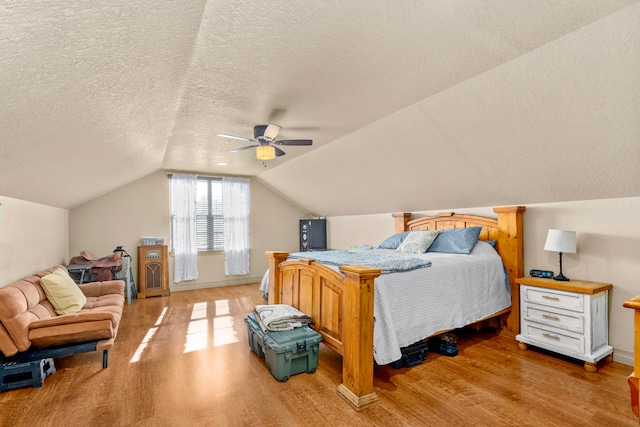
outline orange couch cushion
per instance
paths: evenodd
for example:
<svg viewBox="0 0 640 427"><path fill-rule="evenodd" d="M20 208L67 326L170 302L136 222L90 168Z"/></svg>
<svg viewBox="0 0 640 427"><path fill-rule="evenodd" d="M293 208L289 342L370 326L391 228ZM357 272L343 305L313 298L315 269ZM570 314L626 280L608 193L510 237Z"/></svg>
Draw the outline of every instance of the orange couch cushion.
<svg viewBox="0 0 640 427"><path fill-rule="evenodd" d="M10 284L0 289L0 321L13 342L15 346L4 346L0 348L6 356L11 356L18 352L26 351L31 345L28 335L30 323L42 319L50 318L56 316L55 310L47 298L39 283L41 277L56 270L58 266L56 266Z"/></svg>

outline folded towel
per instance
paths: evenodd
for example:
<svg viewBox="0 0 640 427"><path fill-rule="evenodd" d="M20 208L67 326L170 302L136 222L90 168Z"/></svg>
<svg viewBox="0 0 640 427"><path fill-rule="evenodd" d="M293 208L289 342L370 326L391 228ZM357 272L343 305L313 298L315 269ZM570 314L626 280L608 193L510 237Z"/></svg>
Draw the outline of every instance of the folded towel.
<svg viewBox="0 0 640 427"><path fill-rule="evenodd" d="M275 331L284 331L289 330L309 324L312 320L310 315L304 313L286 304L274 304L270 305L257 305L253 308L261 328L264 332Z"/></svg>

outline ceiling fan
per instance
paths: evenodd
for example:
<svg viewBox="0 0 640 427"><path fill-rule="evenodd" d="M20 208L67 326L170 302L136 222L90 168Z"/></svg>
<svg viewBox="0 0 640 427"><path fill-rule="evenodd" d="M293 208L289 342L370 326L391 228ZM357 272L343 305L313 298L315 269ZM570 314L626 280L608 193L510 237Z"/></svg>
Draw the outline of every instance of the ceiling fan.
<svg viewBox="0 0 640 427"><path fill-rule="evenodd" d="M305 139L287 140L275 140L281 128L280 126L273 124L268 125L259 125L254 127L254 138L248 138L224 134L218 134L218 136L227 138L256 143L251 145L231 150L231 152L238 152L253 148L256 148L256 155L259 160L268 160L285 155L286 153L275 145L290 146L312 146L312 140Z"/></svg>

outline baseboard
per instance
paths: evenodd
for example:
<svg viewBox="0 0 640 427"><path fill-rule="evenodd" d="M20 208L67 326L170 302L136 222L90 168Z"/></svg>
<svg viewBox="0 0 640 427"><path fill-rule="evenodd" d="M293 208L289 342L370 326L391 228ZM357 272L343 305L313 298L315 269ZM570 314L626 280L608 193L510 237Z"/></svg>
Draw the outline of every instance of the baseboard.
<svg viewBox="0 0 640 427"><path fill-rule="evenodd" d="M246 277L244 276L233 279L226 279L221 281L209 282L182 282L178 284L172 283L170 286L170 292L177 292L191 290L195 290L211 288L256 283L256 290L259 291L259 285L263 277Z"/></svg>
<svg viewBox="0 0 640 427"><path fill-rule="evenodd" d="M628 351L614 348L613 355L613 361L619 363L633 367L634 363L634 356L633 352Z"/></svg>

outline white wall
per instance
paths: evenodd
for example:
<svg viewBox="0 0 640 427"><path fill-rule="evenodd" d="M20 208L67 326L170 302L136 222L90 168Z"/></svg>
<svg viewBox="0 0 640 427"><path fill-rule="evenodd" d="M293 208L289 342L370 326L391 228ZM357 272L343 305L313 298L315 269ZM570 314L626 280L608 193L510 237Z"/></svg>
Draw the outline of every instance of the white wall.
<svg viewBox="0 0 640 427"><path fill-rule="evenodd" d="M111 255L116 246L122 246L132 257L133 271L137 273L137 247L142 236L169 236L169 186L167 175L160 171L146 176L70 210L69 217L69 253L71 257L78 256L81 251L88 251L99 257Z"/></svg>
<svg viewBox="0 0 640 427"><path fill-rule="evenodd" d="M570 278L614 284L610 295L609 342L614 348L614 360L629 365L633 365L633 311L622 307L625 300L640 294L640 228L637 223L640 210L640 197L601 200L526 205L524 216L524 249L525 273L534 268L551 270L555 273L559 272L558 253L543 250L548 229L553 228L577 231L578 249L577 254L563 254L563 273ZM328 217L328 243L331 248L344 249L356 244L366 243L376 245L394 232L394 219L390 213L373 215ZM456 213L470 213L495 217L491 207L470 209L456 209ZM425 211L415 213L420 216L436 214L440 211Z"/></svg>
<svg viewBox="0 0 640 427"><path fill-rule="evenodd" d="M3 206L3 214L0 220L0 287L41 270L57 264L65 264L68 260L68 210L7 197L0 196L0 202Z"/></svg>
<svg viewBox="0 0 640 427"><path fill-rule="evenodd" d="M137 279L137 247L142 236L165 236L168 245L170 233L170 217L169 180L166 172L159 171L72 209L69 216L69 252L73 257L83 250L88 250L99 256L110 255L115 247L121 245L131 255L134 275ZM296 251L298 247L298 220L308 215L257 180L251 179L250 247L250 273L245 276L224 276L224 251L200 252L198 260L199 278L194 281L173 283L173 256L169 257L169 274L171 291L259 282L267 268L266 250Z"/></svg>

